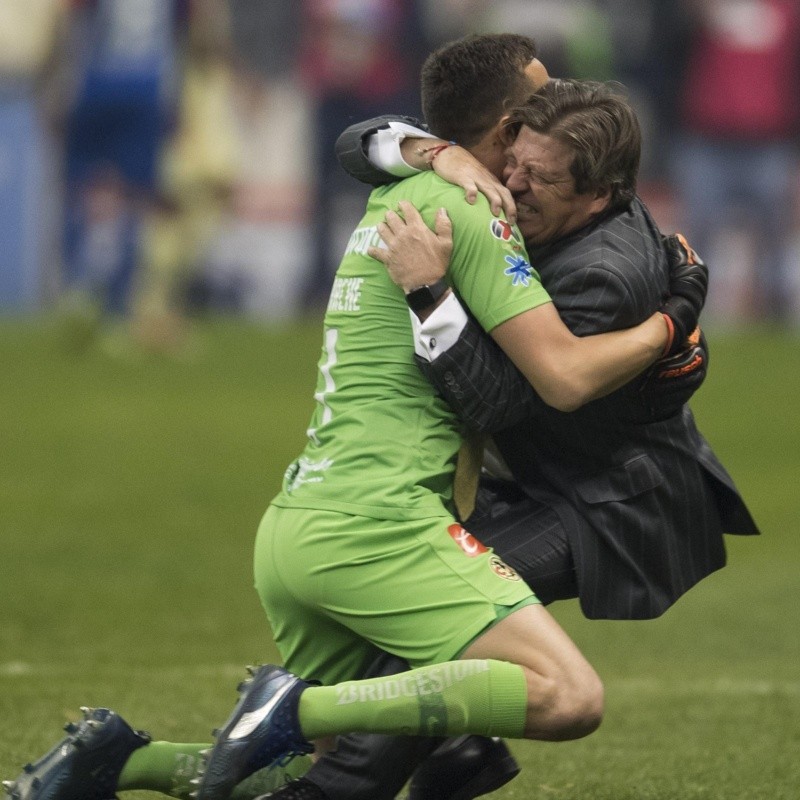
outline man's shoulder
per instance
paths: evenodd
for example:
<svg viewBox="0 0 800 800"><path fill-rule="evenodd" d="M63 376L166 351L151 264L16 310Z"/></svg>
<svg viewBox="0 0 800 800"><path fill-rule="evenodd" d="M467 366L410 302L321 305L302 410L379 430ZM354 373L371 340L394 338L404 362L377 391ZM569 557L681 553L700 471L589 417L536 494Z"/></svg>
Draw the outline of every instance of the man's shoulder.
<svg viewBox="0 0 800 800"><path fill-rule="evenodd" d="M658 229L644 205L637 198L628 208L609 216L587 230L584 236L578 237L565 245L558 260L570 262L573 268L604 269L612 271L647 268L658 270L665 258Z"/></svg>
<svg viewBox="0 0 800 800"><path fill-rule="evenodd" d="M653 250L661 250L661 235L656 223L646 206L637 196L626 209L613 215L609 219L599 226L606 237L613 236L626 247L646 247Z"/></svg>
<svg viewBox="0 0 800 800"><path fill-rule="evenodd" d="M638 201L627 209L612 215L549 250L531 252L531 260L541 275L544 284L559 307L572 304L575 298L587 298L592 291L603 298L606 303L622 303L627 306L634 296L658 297L667 273L666 260L660 240L660 235Z"/></svg>

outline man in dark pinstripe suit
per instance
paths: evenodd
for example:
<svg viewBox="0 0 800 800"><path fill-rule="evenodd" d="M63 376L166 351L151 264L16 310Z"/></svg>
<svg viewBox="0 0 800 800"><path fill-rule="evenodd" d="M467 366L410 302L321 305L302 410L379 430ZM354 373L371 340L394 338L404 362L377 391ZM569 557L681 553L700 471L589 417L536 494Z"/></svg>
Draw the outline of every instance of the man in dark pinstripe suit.
<svg viewBox="0 0 800 800"><path fill-rule="evenodd" d="M544 404L495 344L462 309L462 316L444 319L436 311L418 326L418 352L423 370L470 427L490 433L515 482L484 478L475 511L465 526L516 568L545 602L578 596L584 613L591 618L643 619L657 616L698 580L724 564L723 532L749 534L758 532L731 479L697 430L685 399L661 398L652 386L665 386L671 377L648 374L612 394L567 415ZM634 195L639 133L625 146L635 151L635 159L621 169L613 152L602 155L600 173L592 173L598 138L591 130L575 138L577 110L589 117L626 116L627 104L598 87L568 82L549 86L540 104L513 113L512 124L518 133L506 177L517 204L520 226L533 261L567 325L581 335L633 326L660 306L668 286L668 256L692 257L675 239L669 240L670 254L646 208ZM307 793L277 793L279 797L369 796L362 791L370 776L377 783L389 763L410 754L389 742L350 736L333 760L322 759ZM435 282L445 273L448 231L429 232L412 209L404 208L405 221L396 216L382 233L390 249L382 259L405 290ZM458 782L463 772L472 775L464 750L479 760L503 754L471 737L445 755L435 756L417 772L412 785L412 798L474 798ZM689 348L690 357L674 368L690 368L697 351ZM365 755L371 746L375 755L370 766ZM608 200L600 205L585 201L599 197ZM352 794L336 791L350 785Z"/></svg>
<svg viewBox="0 0 800 800"><path fill-rule="evenodd" d="M588 618L643 619L658 616L695 583L725 563L722 533L755 534L758 530L729 476L695 426L690 408L660 401L648 385L652 372L572 413L559 412L543 402L495 344L468 318L454 345L441 354L426 346L421 332L421 368L472 429L490 433L516 484L488 479L466 526L486 544L495 546L546 602L577 596ZM512 113L512 127L519 132L509 156L505 182L517 200L518 220L532 260L566 324L579 336L634 326L662 302L667 283L667 251L647 208L633 194L636 178L619 178L613 167L599 179L609 187L607 204L600 213L572 215L573 195L592 192L594 158L582 159L580 137L585 136L585 151L594 150L592 132L570 130L578 116L594 109L621 118L628 104L599 87L575 82L553 82L538 94L555 102L529 105ZM558 184L559 145L571 161L562 175L576 184L566 194ZM395 276L401 284L430 280L432 273L400 277L395 263ZM418 269L422 254L406 250L405 261Z"/></svg>

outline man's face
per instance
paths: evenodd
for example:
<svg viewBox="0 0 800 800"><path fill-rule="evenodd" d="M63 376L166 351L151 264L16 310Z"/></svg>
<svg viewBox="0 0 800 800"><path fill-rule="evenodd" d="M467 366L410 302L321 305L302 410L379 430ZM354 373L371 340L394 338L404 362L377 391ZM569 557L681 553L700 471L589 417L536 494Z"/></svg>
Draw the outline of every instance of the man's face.
<svg viewBox="0 0 800 800"><path fill-rule="evenodd" d="M582 227L607 206L609 201L608 193L599 194L595 192L579 195L575 190L575 182L570 170L574 155L572 149L553 138L523 126L514 142L506 151L507 162L502 178L516 201L518 226L527 243L541 245L558 239Z"/></svg>

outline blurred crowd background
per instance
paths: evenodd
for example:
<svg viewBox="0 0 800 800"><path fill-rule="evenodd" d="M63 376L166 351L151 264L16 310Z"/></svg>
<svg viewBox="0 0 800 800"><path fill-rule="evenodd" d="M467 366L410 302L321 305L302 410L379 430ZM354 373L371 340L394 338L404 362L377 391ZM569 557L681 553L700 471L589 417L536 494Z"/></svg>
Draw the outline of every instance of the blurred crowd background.
<svg viewBox="0 0 800 800"><path fill-rule="evenodd" d="M81 317L123 320L140 338L169 342L191 314L222 311L280 323L323 305L350 230L362 212L367 190L340 171L332 147L344 126L381 112L419 115L418 68L431 49L469 33L512 31L533 36L551 75L621 81L626 86L643 125L645 148L639 190L664 231L682 230L712 267L707 323L737 327L763 320L800 331L800 2L794 0L293 0L1 0L0 22L0 311L9 315L60 311Z"/></svg>

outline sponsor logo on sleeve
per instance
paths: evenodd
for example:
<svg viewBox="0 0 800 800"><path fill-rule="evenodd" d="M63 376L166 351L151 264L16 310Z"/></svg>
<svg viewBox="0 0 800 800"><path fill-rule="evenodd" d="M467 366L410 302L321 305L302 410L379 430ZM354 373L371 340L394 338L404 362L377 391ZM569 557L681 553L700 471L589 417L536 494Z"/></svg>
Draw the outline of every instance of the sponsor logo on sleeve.
<svg viewBox="0 0 800 800"><path fill-rule="evenodd" d="M498 239L504 242L518 242L519 238L512 225L506 221L498 218L493 218L490 222L490 229L493 236Z"/></svg>
<svg viewBox="0 0 800 800"><path fill-rule="evenodd" d="M504 257L505 262L510 265L504 270L504 274L511 277L513 286L521 285L526 287L529 285L532 274L532 269L528 261L524 258L520 256L509 256Z"/></svg>

